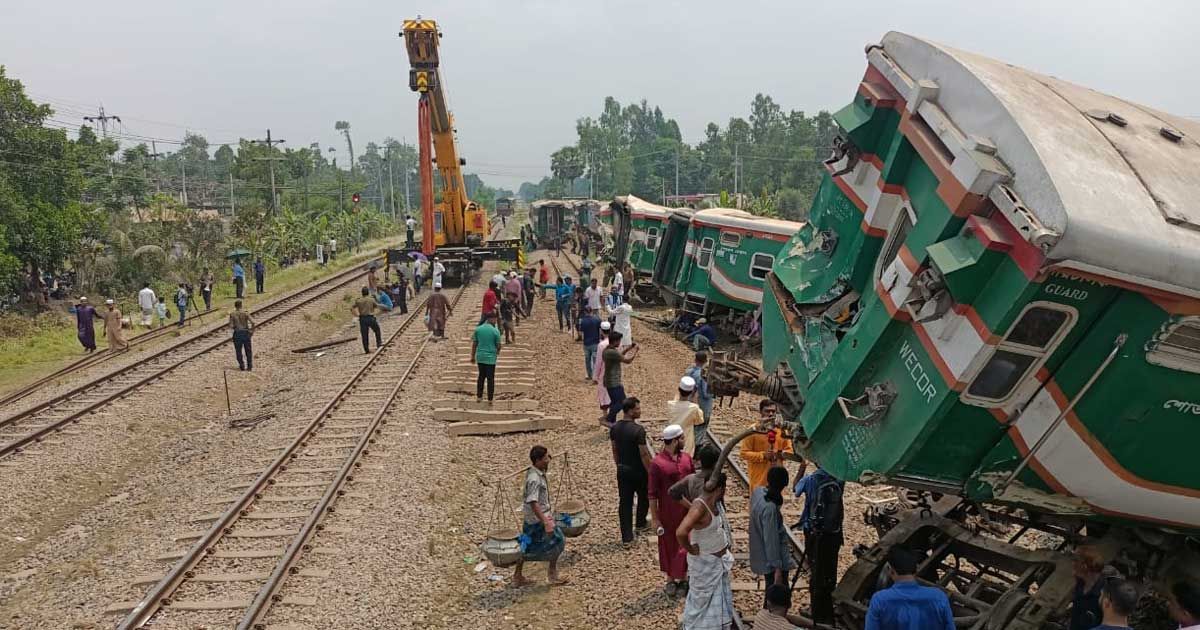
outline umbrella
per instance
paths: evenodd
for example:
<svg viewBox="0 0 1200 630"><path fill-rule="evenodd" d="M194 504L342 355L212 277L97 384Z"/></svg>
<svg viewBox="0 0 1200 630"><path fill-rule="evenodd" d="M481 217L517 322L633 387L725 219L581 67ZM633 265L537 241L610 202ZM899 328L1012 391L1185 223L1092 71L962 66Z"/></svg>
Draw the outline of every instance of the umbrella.
<svg viewBox="0 0 1200 630"><path fill-rule="evenodd" d="M239 258L243 256L248 256L252 254L252 251L242 248L237 248L228 252L226 256L227 259Z"/></svg>
<svg viewBox="0 0 1200 630"><path fill-rule="evenodd" d="M415 259L420 260L426 262L429 260L422 252L413 252L409 252L409 256Z"/></svg>

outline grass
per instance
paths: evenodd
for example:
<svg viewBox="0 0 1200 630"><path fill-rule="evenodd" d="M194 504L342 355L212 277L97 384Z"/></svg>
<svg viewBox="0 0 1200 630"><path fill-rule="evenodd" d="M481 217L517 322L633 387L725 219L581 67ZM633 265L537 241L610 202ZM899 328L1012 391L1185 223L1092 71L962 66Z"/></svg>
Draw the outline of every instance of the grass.
<svg viewBox="0 0 1200 630"><path fill-rule="evenodd" d="M17 315L7 315L0 318L0 394L11 391L51 373L85 356L77 339L73 315L53 310L33 318ZM322 269L312 261L281 270L268 270L263 294L254 294L252 275L247 264L248 280L244 300L244 308L252 308L332 273L362 262L384 247L395 242L389 238L367 242L358 255L343 255ZM223 319L233 305L235 290L227 275L227 270L214 270L217 280L213 296L213 307L223 307L223 311L214 315ZM134 352L147 349L177 336L169 334L133 348ZM96 340L98 351L108 347L102 326L97 326ZM135 308L122 311L136 322L141 320ZM139 326L126 332L127 338L145 330ZM128 297L128 303L133 304L134 297ZM212 321L206 316L205 324ZM197 296L197 304L203 305Z"/></svg>

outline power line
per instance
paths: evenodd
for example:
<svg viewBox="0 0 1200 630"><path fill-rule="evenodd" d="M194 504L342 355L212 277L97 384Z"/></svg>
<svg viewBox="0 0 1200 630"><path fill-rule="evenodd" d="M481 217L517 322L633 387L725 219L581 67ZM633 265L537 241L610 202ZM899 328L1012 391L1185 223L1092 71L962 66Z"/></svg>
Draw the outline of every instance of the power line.
<svg viewBox="0 0 1200 630"><path fill-rule="evenodd" d="M213 127L185 123L164 121L133 116L125 116L129 120L143 122L148 124L166 126L175 128L205 132L214 131L218 132L239 134L245 132L252 132L251 127L234 129ZM70 99L48 96L43 94L27 91L27 95L36 100L44 101L56 109L67 110L71 113L82 115L88 114L94 106Z"/></svg>

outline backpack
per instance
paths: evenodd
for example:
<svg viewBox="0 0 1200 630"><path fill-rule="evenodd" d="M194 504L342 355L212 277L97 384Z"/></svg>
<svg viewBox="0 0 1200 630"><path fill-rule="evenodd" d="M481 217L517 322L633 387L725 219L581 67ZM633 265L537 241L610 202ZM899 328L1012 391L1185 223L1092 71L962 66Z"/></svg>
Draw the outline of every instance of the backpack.
<svg viewBox="0 0 1200 630"><path fill-rule="evenodd" d="M839 480L831 478L821 483L817 490L817 500L814 506L813 514L810 515L810 521L813 533L824 534L841 534L844 514L843 497L843 486Z"/></svg>

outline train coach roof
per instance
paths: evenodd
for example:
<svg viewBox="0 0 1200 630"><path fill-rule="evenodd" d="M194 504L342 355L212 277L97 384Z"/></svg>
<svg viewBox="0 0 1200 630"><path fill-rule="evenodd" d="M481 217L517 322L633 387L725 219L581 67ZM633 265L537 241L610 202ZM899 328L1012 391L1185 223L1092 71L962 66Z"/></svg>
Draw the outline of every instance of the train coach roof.
<svg viewBox="0 0 1200 630"><path fill-rule="evenodd" d="M1041 74L900 33L890 32L882 39L882 49L913 86L893 85L910 102L918 89L933 90L928 98L937 104L965 137L983 139L995 146L995 155L1011 172L1010 187L1039 222L1062 237L1046 252L1050 261L1073 261L1147 284L1192 295L1200 294L1200 124ZM917 86L920 81L932 81L937 86Z"/></svg>
<svg viewBox="0 0 1200 630"><path fill-rule="evenodd" d="M619 204L623 204L629 211L656 217L662 219L667 218L675 209L651 203L633 195L615 197L614 203Z"/></svg>
<svg viewBox="0 0 1200 630"><path fill-rule="evenodd" d="M531 208L538 209L545 207L561 207L568 208L574 206L572 201L550 199L548 200L537 200L531 204Z"/></svg>
<svg viewBox="0 0 1200 630"><path fill-rule="evenodd" d="M693 216L693 221L719 226L739 228L782 235L790 237L798 231L805 224L801 223L758 216L742 210L726 208L713 208L697 211Z"/></svg>

